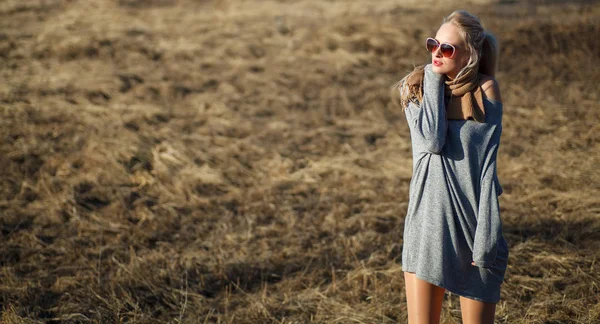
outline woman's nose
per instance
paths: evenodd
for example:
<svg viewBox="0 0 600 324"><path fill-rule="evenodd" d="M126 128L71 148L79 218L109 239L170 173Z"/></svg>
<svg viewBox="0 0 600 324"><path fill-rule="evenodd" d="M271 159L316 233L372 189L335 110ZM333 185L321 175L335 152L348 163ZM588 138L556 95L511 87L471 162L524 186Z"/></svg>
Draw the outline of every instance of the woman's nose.
<svg viewBox="0 0 600 324"><path fill-rule="evenodd" d="M437 46L436 50L435 48L433 55L439 58L441 58L443 56L441 52L441 46Z"/></svg>

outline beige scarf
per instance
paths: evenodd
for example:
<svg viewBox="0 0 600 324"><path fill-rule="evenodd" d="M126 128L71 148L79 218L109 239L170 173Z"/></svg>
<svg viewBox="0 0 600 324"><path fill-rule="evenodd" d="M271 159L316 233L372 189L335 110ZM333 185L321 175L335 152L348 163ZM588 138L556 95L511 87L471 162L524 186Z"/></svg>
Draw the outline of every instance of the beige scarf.
<svg viewBox="0 0 600 324"><path fill-rule="evenodd" d="M445 85L445 96L451 98L446 106L447 119L458 119L463 120L472 119L478 122L485 122L485 111L483 103L483 93L479 84L481 76L476 70L471 70L471 72L461 75L460 78L451 81L446 78ZM415 99L420 102L422 99L422 84L424 76L424 65L416 67L412 73L407 78L405 86L411 93L417 95L412 98L407 98L407 101ZM401 102L405 107L409 102Z"/></svg>
<svg viewBox="0 0 600 324"><path fill-rule="evenodd" d="M471 71L462 75L458 78L454 80L449 80L446 76L445 87L445 95L451 97L446 107L447 119L472 119L478 122L485 123L485 111L483 101L483 94L480 84L479 86L481 75L475 70L471 70Z"/></svg>

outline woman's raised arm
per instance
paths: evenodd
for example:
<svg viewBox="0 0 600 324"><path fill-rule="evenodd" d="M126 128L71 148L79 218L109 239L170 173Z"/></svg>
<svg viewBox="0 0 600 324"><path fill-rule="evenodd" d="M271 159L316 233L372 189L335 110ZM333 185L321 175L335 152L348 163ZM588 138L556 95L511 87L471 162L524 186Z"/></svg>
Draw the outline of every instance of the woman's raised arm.
<svg viewBox="0 0 600 324"><path fill-rule="evenodd" d="M439 154L442 150L445 142L447 130L447 120L445 108L443 87L444 75L432 71L431 64L427 64L424 69L423 90L423 98L420 107L411 102L405 110L406 116L410 127L420 136L425 140L427 149L430 153Z"/></svg>

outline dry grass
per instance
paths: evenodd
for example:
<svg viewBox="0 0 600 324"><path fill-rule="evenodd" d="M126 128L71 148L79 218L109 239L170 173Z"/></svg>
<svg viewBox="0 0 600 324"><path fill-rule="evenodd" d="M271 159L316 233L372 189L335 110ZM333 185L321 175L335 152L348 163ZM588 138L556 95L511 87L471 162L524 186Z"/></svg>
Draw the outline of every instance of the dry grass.
<svg viewBox="0 0 600 324"><path fill-rule="evenodd" d="M414 65L426 62L428 56L419 45L459 3L436 1L383 1L100 0L7 0L0 3L0 240L0 305L2 323L164 323L394 323L407 321L400 256L411 169L410 140L404 115L392 104L388 88ZM496 319L502 323L591 323L600 321L600 180L599 65L600 3L593 1L472 1L467 9L479 15L501 42L501 69L498 76L505 104L504 129L498 164L504 194L500 197L506 237L512 251ZM443 323L460 323L458 296L448 295L444 303Z"/></svg>

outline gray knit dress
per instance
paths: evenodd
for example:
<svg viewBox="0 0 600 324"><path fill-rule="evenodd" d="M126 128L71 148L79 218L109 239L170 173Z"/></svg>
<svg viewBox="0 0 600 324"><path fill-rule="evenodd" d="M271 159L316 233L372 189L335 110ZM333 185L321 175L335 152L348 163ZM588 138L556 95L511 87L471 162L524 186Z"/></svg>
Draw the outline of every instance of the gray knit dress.
<svg viewBox="0 0 600 324"><path fill-rule="evenodd" d="M455 294L480 301L495 303L500 300L500 291L507 265L509 249L503 236L498 197L503 192L497 176L496 160L502 129L502 103L484 97L485 124L472 120L446 120L444 89L444 75L431 71L431 63L425 66L423 85L423 98L420 106L411 102L404 112L410 129L413 155L413 173L410 184L409 201L403 236L402 261L402 271L416 273L417 277L443 288Z"/></svg>

